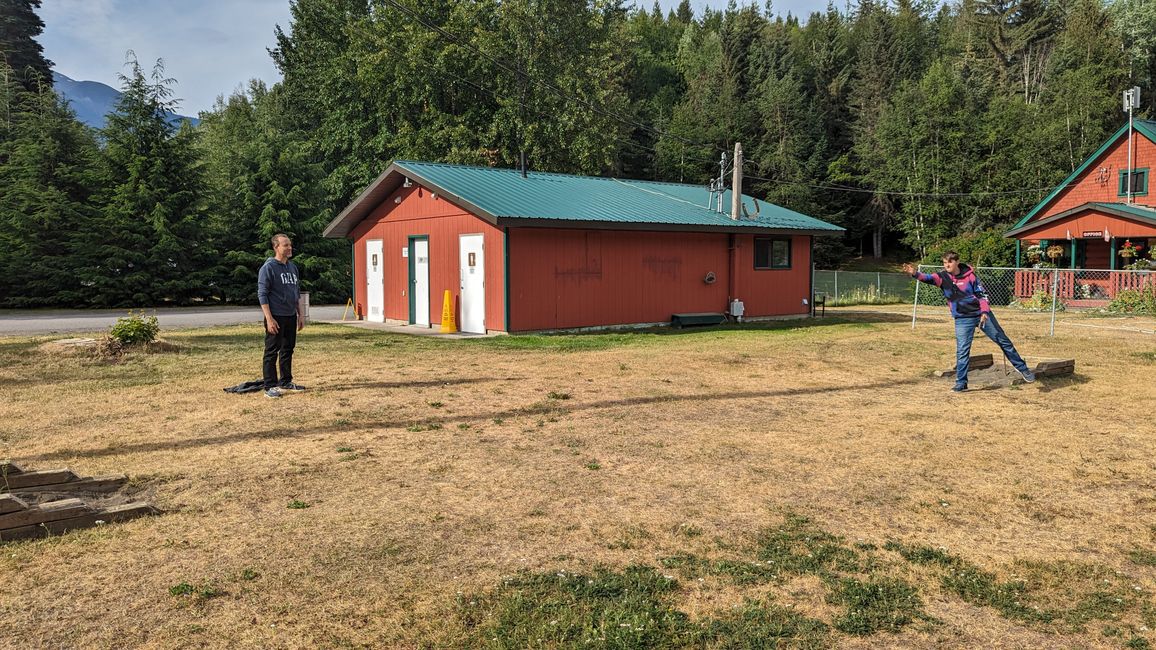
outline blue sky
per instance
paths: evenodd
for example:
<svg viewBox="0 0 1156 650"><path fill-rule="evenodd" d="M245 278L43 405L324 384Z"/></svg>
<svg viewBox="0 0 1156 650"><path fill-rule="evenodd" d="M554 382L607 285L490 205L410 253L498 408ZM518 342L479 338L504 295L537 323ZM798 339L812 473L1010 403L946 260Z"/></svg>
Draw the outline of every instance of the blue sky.
<svg viewBox="0 0 1156 650"><path fill-rule="evenodd" d="M39 13L46 26L40 40L56 71L73 79L98 81L119 89L118 74L123 72L126 52L132 49L147 72L158 58L164 59L166 75L176 79L176 97L181 100L178 113L192 116L211 107L217 95L227 95L254 77L272 83L281 78L266 51L273 43L274 25L289 26L289 0L199 0L175 2L168 0L45 0ZM825 8L828 0L774 0L775 12L802 15ZM728 0L691 0L697 11L705 7L725 8ZM739 5L753 3L762 8L764 0L739 0ZM676 6L679 0L660 0L664 8ZM640 6L651 8L654 0L635 0Z"/></svg>

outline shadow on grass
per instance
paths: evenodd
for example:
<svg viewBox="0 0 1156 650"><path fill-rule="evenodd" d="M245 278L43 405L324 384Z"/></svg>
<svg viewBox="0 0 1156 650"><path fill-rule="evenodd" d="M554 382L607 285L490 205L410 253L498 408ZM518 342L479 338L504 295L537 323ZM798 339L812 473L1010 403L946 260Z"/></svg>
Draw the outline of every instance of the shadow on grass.
<svg viewBox="0 0 1156 650"><path fill-rule="evenodd" d="M326 385L316 387L314 392L342 391L353 390L375 390L413 388L423 388L482 383L498 381L519 381L525 379L517 377L507 377L503 378L464 378L406 382L402 381L382 382L354 382L342 384Z"/></svg>
<svg viewBox="0 0 1156 650"><path fill-rule="evenodd" d="M904 385L913 385L927 382L925 377L904 380L808 388L639 397L598 401L582 404L543 403L490 413L437 416L417 419L372 420L294 428L282 428L243 432L177 440L126 444L100 449L71 448L28 457L23 460L61 460L81 457L90 458L136 453L164 452L265 439L272 439L370 429L404 429L416 424L441 426L446 424L549 414L562 415L592 410L666 403L758 399L830 394L845 392L887 390Z"/></svg>

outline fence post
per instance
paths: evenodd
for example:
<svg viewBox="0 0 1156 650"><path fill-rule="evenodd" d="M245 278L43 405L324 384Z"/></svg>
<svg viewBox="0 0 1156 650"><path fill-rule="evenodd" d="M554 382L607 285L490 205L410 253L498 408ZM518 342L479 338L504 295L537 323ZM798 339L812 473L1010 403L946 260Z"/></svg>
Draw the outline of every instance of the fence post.
<svg viewBox="0 0 1156 650"><path fill-rule="evenodd" d="M834 304L837 307L839 303L838 282L838 272L836 269L834 272L834 297L835 295Z"/></svg>
<svg viewBox="0 0 1156 650"><path fill-rule="evenodd" d="M915 330L918 303L919 291L921 282L917 279L915 279L915 291L913 305L912 323L911 327ZM918 273L923 265L920 265L915 268Z"/></svg>
<svg viewBox="0 0 1156 650"><path fill-rule="evenodd" d="M877 296L880 301L882 298L881 274L881 273L877 271Z"/></svg>
<svg viewBox="0 0 1156 650"><path fill-rule="evenodd" d="M1053 279L1052 304L1052 308L1050 332L1050 336L1054 337L1054 330L1056 314L1059 270L1057 266L1057 268L1052 269Z"/></svg>

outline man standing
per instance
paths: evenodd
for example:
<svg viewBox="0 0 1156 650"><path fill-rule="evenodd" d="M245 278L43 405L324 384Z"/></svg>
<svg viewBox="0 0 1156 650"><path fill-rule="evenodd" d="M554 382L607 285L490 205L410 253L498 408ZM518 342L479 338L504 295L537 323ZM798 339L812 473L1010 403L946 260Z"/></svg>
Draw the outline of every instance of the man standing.
<svg viewBox="0 0 1156 650"><path fill-rule="evenodd" d="M966 391L971 349L976 327L980 329L1001 348L1008 360L1028 383L1035 381L1035 377L999 324L990 308L987 295L978 277L969 265L960 263L958 253L949 250L942 257L944 270L933 274L918 273L911 264L904 264L903 270L919 281L937 286L942 290L955 321L955 332L957 347L956 382L952 391Z"/></svg>
<svg viewBox="0 0 1156 650"><path fill-rule="evenodd" d="M266 333L263 363L263 378L266 397L280 398L283 391L301 391L305 388L296 384L292 381L292 360L297 334L304 325L299 303L299 271L295 264L288 259L292 256L292 243L287 235L278 233L271 238L275 256L267 259L258 274L258 297L263 313ZM278 366L281 372L278 380Z"/></svg>

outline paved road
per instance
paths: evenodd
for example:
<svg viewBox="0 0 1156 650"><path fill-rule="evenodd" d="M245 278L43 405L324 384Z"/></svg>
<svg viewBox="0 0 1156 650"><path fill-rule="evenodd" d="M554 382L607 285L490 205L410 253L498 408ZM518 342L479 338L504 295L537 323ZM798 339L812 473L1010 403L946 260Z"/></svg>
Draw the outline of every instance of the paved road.
<svg viewBox="0 0 1156 650"><path fill-rule="evenodd" d="M108 329L117 319L126 315L128 309L112 310L0 310L0 335L33 335L72 332L96 332ZM260 322L262 317L259 307L193 307L189 308L161 308L144 310L149 314L155 314L162 329L192 328ZM311 305L310 316L312 321L341 320L343 305Z"/></svg>

